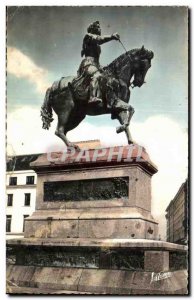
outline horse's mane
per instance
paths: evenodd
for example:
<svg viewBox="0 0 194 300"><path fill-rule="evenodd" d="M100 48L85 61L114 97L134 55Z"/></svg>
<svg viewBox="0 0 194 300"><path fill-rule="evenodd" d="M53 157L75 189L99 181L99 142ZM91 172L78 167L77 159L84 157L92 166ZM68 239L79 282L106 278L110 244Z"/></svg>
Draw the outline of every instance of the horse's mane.
<svg viewBox="0 0 194 300"><path fill-rule="evenodd" d="M123 61L128 56L130 60L131 54L136 54L134 53L138 51L141 49L133 49L131 50L126 52L122 54L111 62L110 64L104 67L104 70L109 72L114 73L116 66L120 65Z"/></svg>
<svg viewBox="0 0 194 300"><path fill-rule="evenodd" d="M123 60L125 60L127 58L132 61L132 58L136 55L138 55L142 57L140 58L146 57L150 55L150 51L149 51L144 48L136 48L131 50L130 50L122 54L111 62L110 64L104 67L104 70L108 72L114 73L117 68L122 64Z"/></svg>

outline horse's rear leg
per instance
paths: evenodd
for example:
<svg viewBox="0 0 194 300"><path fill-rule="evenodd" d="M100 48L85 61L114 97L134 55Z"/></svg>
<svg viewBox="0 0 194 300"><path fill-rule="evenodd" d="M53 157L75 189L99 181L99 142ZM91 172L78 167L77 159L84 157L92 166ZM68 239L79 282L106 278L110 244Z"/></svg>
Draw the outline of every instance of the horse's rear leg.
<svg viewBox="0 0 194 300"><path fill-rule="evenodd" d="M77 150L79 150L79 146L75 145L75 144L70 142L67 138L66 136L67 130L67 123L69 119L69 114L71 114L67 112L59 115L58 116L58 122L57 127L55 133L57 136L61 138L66 145L68 147L72 147L76 149Z"/></svg>

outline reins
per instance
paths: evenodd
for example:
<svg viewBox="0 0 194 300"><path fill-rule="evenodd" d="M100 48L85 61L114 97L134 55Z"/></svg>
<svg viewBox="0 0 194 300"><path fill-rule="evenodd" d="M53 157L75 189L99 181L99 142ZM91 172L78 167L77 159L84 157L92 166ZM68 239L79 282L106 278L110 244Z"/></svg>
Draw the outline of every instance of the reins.
<svg viewBox="0 0 194 300"><path fill-rule="evenodd" d="M127 50L126 49L124 45L119 38L118 40L122 46L125 51L126 54L129 58L132 63L132 61L131 56L129 55ZM132 89L136 86L133 85L133 83L130 83L129 85Z"/></svg>

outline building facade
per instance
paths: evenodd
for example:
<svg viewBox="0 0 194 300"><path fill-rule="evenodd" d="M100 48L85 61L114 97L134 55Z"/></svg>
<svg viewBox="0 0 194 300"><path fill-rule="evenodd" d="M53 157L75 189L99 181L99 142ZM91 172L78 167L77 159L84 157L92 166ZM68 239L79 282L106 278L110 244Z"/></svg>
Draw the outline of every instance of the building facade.
<svg viewBox="0 0 194 300"><path fill-rule="evenodd" d="M167 230L167 241L169 242L183 244L187 244L188 240L188 181L186 180L181 186L178 191L177 193L168 206L166 210Z"/></svg>
<svg viewBox="0 0 194 300"><path fill-rule="evenodd" d="M37 159L38 155L26 155L16 156L9 158L7 163L6 186L6 233L7 237L14 235L18 235L23 234L25 218L29 216L33 213L35 209L36 189L36 179L37 181L36 173L30 169L30 162Z"/></svg>

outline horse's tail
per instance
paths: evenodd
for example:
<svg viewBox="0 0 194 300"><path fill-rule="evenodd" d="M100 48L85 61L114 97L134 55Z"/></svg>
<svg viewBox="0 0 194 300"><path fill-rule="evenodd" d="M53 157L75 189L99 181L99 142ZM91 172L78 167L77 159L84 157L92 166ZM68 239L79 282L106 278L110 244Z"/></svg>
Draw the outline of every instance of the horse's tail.
<svg viewBox="0 0 194 300"><path fill-rule="evenodd" d="M50 94L50 90L52 89L48 88L46 92L46 93L45 97L44 102L41 108L41 116L43 124L42 127L43 128L48 130L50 126L50 124L54 119L52 117L53 113L52 112L52 107L50 101L51 99Z"/></svg>

